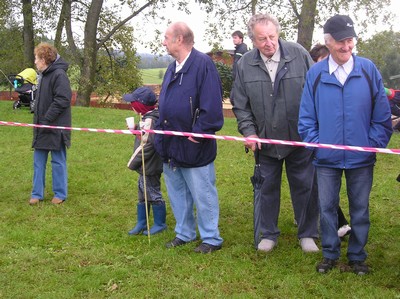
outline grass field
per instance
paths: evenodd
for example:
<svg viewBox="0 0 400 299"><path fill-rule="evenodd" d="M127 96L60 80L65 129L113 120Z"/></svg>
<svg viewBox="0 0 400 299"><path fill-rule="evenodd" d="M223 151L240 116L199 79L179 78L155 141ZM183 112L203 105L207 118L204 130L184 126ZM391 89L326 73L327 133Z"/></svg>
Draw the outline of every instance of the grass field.
<svg viewBox="0 0 400 299"><path fill-rule="evenodd" d="M160 84L162 83L162 79L165 73L166 69L167 68L155 68L153 69L142 69L140 70L142 74L143 84Z"/></svg>
<svg viewBox="0 0 400 299"><path fill-rule="evenodd" d="M234 141L218 141L218 156L216 161L217 181L220 203L220 229L224 242L222 250L207 256L194 253L195 244L167 250L163 244L174 237L174 221L164 184L162 188L167 202L167 231L151 237L150 242L146 236L128 236L127 232L135 224L136 214L137 174L125 167L132 151L133 137L128 135L72 131L72 147L68 150L69 194L67 202L60 206L52 206L50 167L47 176L47 195L44 202L38 206L29 206L32 172L31 128L0 126L0 298L210 298L400 298L400 184L395 179L400 171L399 155L379 154L370 204L371 226L367 248L372 274L360 277L346 271L345 250L348 242L344 242L340 267L325 275L318 274L314 267L321 259L321 254L303 254L298 244L286 178L283 180L282 197L279 224L281 232L278 245L270 254L256 252L253 247L252 216L252 189L249 178L252 174L253 160L250 154L245 154L242 144ZM119 129L125 129L125 117L132 116L130 111L108 109L73 107L73 127ZM32 115L26 110L11 110L11 102L0 100L0 121L32 123ZM238 136L235 120L226 118L223 130L217 134ZM390 143L389 148L400 148L400 134L395 134ZM346 214L348 210L344 194L341 204Z"/></svg>

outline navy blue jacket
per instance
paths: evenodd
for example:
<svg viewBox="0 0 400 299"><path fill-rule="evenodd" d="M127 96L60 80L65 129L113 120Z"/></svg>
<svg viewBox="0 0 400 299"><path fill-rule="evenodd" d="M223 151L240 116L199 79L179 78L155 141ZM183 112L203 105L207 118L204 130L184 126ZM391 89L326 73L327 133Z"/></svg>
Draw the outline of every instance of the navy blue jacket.
<svg viewBox="0 0 400 299"><path fill-rule="evenodd" d="M159 112L160 116L155 128L161 130L200 133L213 134L221 129L223 125L222 94L222 90L221 81L217 70L211 58L205 54L200 52L193 48L183 67L179 72L175 74L175 61L169 65L164 77L159 98ZM162 158L164 163L168 163L172 166L183 167L199 167L204 166L214 161L216 157L217 147L215 139L195 138L200 143L195 143L189 140L188 137L156 134L155 139L155 146L156 150Z"/></svg>

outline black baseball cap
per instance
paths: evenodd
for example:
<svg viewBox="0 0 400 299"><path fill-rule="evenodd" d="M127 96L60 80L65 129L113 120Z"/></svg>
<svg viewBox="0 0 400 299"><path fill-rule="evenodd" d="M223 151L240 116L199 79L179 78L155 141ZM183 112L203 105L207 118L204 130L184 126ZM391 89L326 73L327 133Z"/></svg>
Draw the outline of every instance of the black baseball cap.
<svg viewBox="0 0 400 299"><path fill-rule="evenodd" d="M336 41L340 41L347 38L357 37L357 36L354 29L354 24L352 20L349 16L343 15L335 15L327 20L323 28L324 32L324 33L328 33L332 35L332 36Z"/></svg>

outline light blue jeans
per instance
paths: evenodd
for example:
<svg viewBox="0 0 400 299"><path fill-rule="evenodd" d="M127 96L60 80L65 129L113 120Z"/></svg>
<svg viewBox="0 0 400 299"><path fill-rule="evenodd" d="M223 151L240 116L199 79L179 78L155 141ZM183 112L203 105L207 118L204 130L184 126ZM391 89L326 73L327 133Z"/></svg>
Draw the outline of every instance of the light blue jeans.
<svg viewBox="0 0 400 299"><path fill-rule="evenodd" d="M37 149L34 150L34 162L33 187L31 195L31 198L36 198L42 200L44 199L45 182L46 172L46 166L49 152L51 152L52 180L52 185L54 196L60 199L64 200L67 198L68 188L67 184L68 178L67 172L66 157L66 150L65 146L62 146L62 150L58 151L41 150Z"/></svg>
<svg viewBox="0 0 400 299"><path fill-rule="evenodd" d="M216 246L222 245L223 240L220 236L218 225L219 217L219 207L217 190L215 184L216 180L214 164L213 162L205 166L193 168L170 168L169 164L164 163L163 167L164 173L164 177L170 202L176 221L175 231L178 238L186 242L192 241L196 239L196 219L194 213L194 205L196 209L198 229L203 242Z"/></svg>
<svg viewBox="0 0 400 299"><path fill-rule="evenodd" d="M320 208L320 218L322 251L324 257L335 260L340 257L340 249L341 243L337 233L338 221L337 212L339 204L339 194L341 187L343 171L346 179L347 194L349 203L351 233L348 242L347 257L349 261L365 261L367 254L364 248L367 243L370 224L369 213L369 198L373 180L373 165L365 167L353 169L343 169L320 167L316 167L317 173Z"/></svg>

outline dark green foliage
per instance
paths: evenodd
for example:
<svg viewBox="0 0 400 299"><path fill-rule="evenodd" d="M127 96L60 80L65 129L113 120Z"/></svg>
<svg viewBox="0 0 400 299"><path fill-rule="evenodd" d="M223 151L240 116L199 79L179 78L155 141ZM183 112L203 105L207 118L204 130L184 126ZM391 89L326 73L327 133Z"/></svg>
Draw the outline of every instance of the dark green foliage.
<svg viewBox="0 0 400 299"><path fill-rule="evenodd" d="M383 31L364 41L362 40L358 41L357 46L358 55L366 57L372 60L376 64L382 75L385 86L392 88L399 89L400 87L400 79L391 80L390 76L400 75L400 32L387 31Z"/></svg>
<svg viewBox="0 0 400 299"><path fill-rule="evenodd" d="M228 65L221 62L215 62L216 67L219 73L221 79L223 91L223 98L229 98L230 92L232 88L232 82L233 78L232 73L232 67Z"/></svg>

